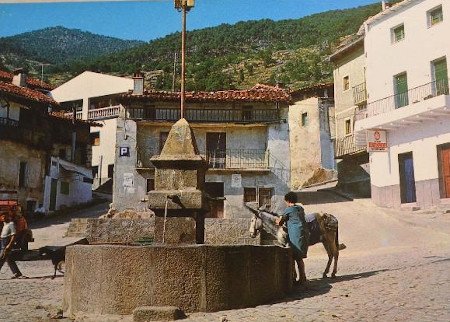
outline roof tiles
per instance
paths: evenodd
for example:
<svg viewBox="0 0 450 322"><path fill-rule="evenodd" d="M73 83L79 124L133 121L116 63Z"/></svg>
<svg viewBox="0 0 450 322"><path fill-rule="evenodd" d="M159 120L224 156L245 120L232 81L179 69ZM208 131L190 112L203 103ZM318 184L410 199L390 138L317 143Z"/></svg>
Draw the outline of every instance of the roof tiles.
<svg viewBox="0 0 450 322"><path fill-rule="evenodd" d="M0 94L6 94L6 95L29 101L56 106L60 105L50 97L36 90L24 87L17 86L6 82L0 81Z"/></svg>

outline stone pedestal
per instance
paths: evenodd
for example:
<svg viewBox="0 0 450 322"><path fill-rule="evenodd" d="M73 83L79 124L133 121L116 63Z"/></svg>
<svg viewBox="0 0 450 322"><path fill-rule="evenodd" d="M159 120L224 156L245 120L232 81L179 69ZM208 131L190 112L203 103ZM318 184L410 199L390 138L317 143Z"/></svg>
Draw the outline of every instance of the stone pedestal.
<svg viewBox="0 0 450 322"><path fill-rule="evenodd" d="M207 162L199 155L198 150L193 132L188 123L184 118L173 125L160 155L152 157L151 161L155 166L155 190L148 193L148 207L154 211L156 216L155 237L157 242L162 242L164 237L164 242L169 244L198 243L204 243L204 215L209 207L203 192ZM164 219L160 219L167 215L166 225L164 231Z"/></svg>

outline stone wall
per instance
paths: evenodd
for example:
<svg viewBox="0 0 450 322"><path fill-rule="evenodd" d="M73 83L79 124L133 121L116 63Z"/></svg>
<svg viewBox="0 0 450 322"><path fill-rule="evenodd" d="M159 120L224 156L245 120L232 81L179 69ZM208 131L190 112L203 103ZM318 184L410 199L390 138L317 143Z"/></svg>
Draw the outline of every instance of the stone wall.
<svg viewBox="0 0 450 322"><path fill-rule="evenodd" d="M132 243L144 237L155 238L155 218L143 220L125 219L85 219L73 218L68 229L66 237L86 237L90 243ZM250 218L223 219L207 218L205 221L205 244L216 245L241 245L245 244L254 245L258 245L261 243L259 234L256 238L249 237ZM172 235L170 231L173 227L169 224L166 238L170 239Z"/></svg>
<svg viewBox="0 0 450 322"><path fill-rule="evenodd" d="M141 306L176 306L187 312L204 311L208 312L249 307L267 303L284 297L292 287L293 279L293 264L290 249L271 246L253 246L249 245L231 246L219 246L199 245L176 247L155 246L141 247L110 245L69 246L66 253L66 268L63 306L66 316L74 318L79 314L131 314L134 309Z"/></svg>

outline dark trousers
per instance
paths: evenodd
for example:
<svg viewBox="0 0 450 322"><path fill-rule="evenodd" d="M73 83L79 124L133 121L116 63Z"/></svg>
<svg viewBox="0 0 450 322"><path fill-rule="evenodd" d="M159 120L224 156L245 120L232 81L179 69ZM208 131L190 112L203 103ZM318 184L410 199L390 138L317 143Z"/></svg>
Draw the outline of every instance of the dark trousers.
<svg viewBox="0 0 450 322"><path fill-rule="evenodd" d="M10 238L5 238L1 240L0 259L0 271L6 261L13 274L17 275L21 275L21 273L15 261L10 258L10 254L9 254L3 258L4 249L5 249L9 242Z"/></svg>

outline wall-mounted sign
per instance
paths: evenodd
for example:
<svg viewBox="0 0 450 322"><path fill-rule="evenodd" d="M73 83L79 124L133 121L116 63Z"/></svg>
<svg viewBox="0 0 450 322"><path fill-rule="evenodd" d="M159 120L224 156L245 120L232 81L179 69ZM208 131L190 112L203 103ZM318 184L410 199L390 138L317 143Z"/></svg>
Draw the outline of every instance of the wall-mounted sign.
<svg viewBox="0 0 450 322"><path fill-rule="evenodd" d="M242 179L241 174L232 174L231 179L231 187L234 188L241 188L242 186Z"/></svg>
<svg viewBox="0 0 450 322"><path fill-rule="evenodd" d="M130 148L128 147L119 147L119 156L122 157L129 157L130 155Z"/></svg>
<svg viewBox="0 0 450 322"><path fill-rule="evenodd" d="M387 135L386 131L382 130L368 130L367 133L367 148L368 152L373 152L386 151L388 150L387 139Z"/></svg>

